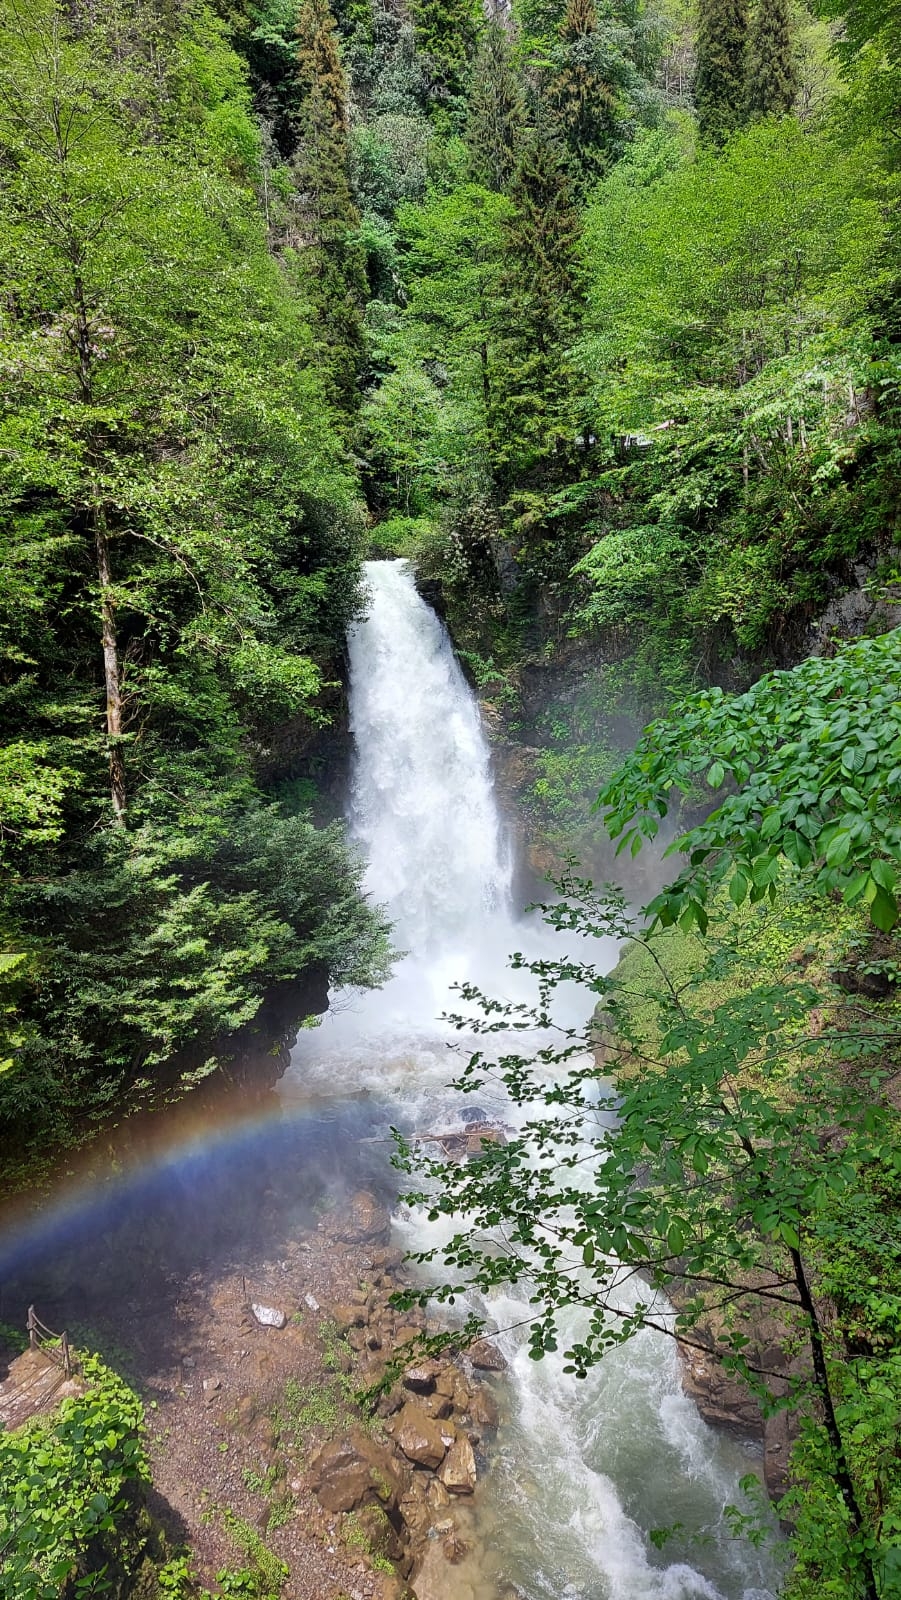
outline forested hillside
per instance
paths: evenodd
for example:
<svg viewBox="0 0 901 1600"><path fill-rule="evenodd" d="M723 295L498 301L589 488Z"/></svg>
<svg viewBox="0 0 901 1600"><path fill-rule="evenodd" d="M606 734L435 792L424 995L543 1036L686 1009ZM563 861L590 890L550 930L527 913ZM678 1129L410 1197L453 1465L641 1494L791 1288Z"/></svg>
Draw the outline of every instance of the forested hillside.
<svg viewBox="0 0 901 1600"><path fill-rule="evenodd" d="M285 748L302 748L325 717L366 548L412 556L423 577L440 578L459 644L482 688L538 749L523 795L537 817L566 837L629 731L699 680L742 686L766 664L806 653L810 623L843 589L891 584L897 508L896 32L883 9L860 4L841 17L769 0L749 18L740 3L691 10L671 0L613 5L535 0L485 16L473 1L226 6L116 4L104 18L49 3L4 13L0 133L3 143L3 847L7 1056L1 1107L9 1130L111 1093L188 1042L213 1038L254 1014L266 984L316 961L338 979L378 976L384 943L335 832L312 832ZM563 706L520 703L522 668L573 657L580 665Z"/></svg>
<svg viewBox="0 0 901 1600"><path fill-rule="evenodd" d="M699 682L746 687L765 665L791 663L842 629L844 591L866 589L850 617L864 620L893 590L898 501L897 17L895 7L711 4L696 10L666 1L609 6L574 1L499 12L479 28L466 7L428 6L429 21L340 16L351 88L351 156L370 286L358 443L378 548L413 555L421 572L441 579L457 638L481 687L535 754L519 794L538 822L566 845L603 777L644 721ZM543 687L521 693L531 673Z"/></svg>
<svg viewBox="0 0 901 1600"><path fill-rule="evenodd" d="M0 1087L0 1124L20 1141L63 1132L190 1041L211 1041L254 1015L266 986L317 965L338 981L369 982L384 970L384 931L357 893L358 874L335 827L319 832L298 808L257 781L276 730L292 721L315 727L348 621L357 608L364 521L341 416L317 357L317 322L297 244L275 255L268 233L287 219L287 188L270 171L243 64L209 8L114 5L100 17L47 4L4 12L0 87L3 407L0 452L3 539L2 822L7 1043Z"/></svg>

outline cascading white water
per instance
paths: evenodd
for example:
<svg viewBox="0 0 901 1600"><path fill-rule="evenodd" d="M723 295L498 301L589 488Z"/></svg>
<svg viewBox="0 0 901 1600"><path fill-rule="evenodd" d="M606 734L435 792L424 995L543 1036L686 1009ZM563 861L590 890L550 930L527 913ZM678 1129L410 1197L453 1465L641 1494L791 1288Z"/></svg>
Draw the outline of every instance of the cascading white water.
<svg viewBox="0 0 901 1600"><path fill-rule="evenodd" d="M353 628L348 639L351 673L351 725L356 749L351 812L352 829L367 858L366 888L375 900L388 908L401 943L420 954L445 953L466 938L480 940L486 917L508 910L510 879L490 777L489 754L476 707L445 632L434 612L420 599L404 562L367 563L367 577L373 601L367 620Z"/></svg>
<svg viewBox="0 0 901 1600"><path fill-rule="evenodd" d="M388 1120L417 1131L461 1125L460 1097L446 1087L457 1065L447 1048L460 1037L440 1016L456 1004L451 985L470 978L490 993L527 998L524 975L510 973L506 959L514 948L551 958L560 954L560 937L539 924L515 920L510 900L510 874L478 711L442 625L418 595L406 562L368 563L369 613L350 633L351 724L357 741L350 825L367 859L366 889L393 917L398 945L407 953L384 990L336 997L320 1028L302 1031L282 1091L288 1098L333 1097L368 1089ZM521 1330L528 1304L498 1293L489 1303L470 1296L472 1306L496 1325L510 1363L506 1384L507 1417L478 1497L471 1554L460 1568L431 1564L429 1600L496 1600L515 1593L525 1600L769 1600L775 1583L775 1561L729 1538L723 1508L741 1500L737 1479L755 1465L741 1447L713 1434L681 1391L677 1356L665 1336L646 1333L608 1357L583 1384L563 1372L563 1359L528 1360ZM438 1237L423 1215L400 1207L394 1224L409 1249L427 1249ZM688 1531L678 1557L654 1549L648 1530L678 1522ZM561 1021L587 1022L592 997L563 991ZM480 1093L480 1104L501 1121L516 1121L516 1109ZM611 941L597 941L589 954L606 969L617 959Z"/></svg>

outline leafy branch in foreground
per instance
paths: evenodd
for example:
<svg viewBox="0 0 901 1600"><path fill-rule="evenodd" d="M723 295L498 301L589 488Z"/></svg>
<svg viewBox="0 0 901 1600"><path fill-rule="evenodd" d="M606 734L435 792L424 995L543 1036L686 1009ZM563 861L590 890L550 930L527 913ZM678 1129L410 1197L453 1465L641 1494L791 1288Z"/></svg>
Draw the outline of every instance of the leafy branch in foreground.
<svg viewBox="0 0 901 1600"><path fill-rule="evenodd" d="M824 1232L839 1230L874 1171L901 1182L894 1111L880 1099L882 1057L898 1036L898 1019L871 1017L863 1028L856 1004L799 976L759 983L742 967L741 940L710 945L700 970L681 983L668 972L665 934L638 931L618 894L596 895L589 884L571 879L562 902L544 910L552 927L627 942L642 955L637 979L628 960L607 977L580 961L513 961L539 979L537 1009L488 1000L471 986L461 992L481 1006L481 1019L455 1018L458 1027L485 1037L456 1084L465 1094L495 1087L528 1117L506 1145L485 1144L481 1159L457 1167L404 1147L400 1163L425 1182L416 1198L431 1214L462 1219L450 1243L418 1259L442 1262L452 1278L436 1290L439 1300L452 1301L462 1280L482 1290L510 1284L529 1297L531 1354L537 1359L566 1339L568 1370L580 1377L610 1349L646 1327L710 1351L699 1324L714 1319L720 1360L754 1388L766 1409L795 1408L830 1485L818 1525L825 1565L847 1586L840 1593L872 1599L887 1593L877 1576L901 1541L895 1519L901 1496L894 1465L860 1480L854 1431L842 1426L847 1405L878 1413L884 1371L877 1351L858 1363L840 1345L818 1302L814 1262ZM806 1353L787 1397L753 1356L751 1318L761 1304L777 1312L787 1340ZM600 997L610 1035L599 1051L596 1030L555 1029L551 1013L554 990L562 982L579 981ZM675 1315L666 1294L676 1286L680 1308ZM522 1055L509 1035L526 1035Z"/></svg>
<svg viewBox="0 0 901 1600"><path fill-rule="evenodd" d="M609 834L636 855L644 840L654 838L675 796L690 795L703 781L708 791L727 791L719 807L669 847L690 857L687 865L647 908L663 925L706 928L708 897L724 881L734 904L774 897L782 857L809 875L816 892L838 891L846 904L865 903L875 927L888 932L898 920L897 875L901 846L901 629L857 642L828 659L812 656L792 671L770 673L740 697L712 688L690 697L674 721L653 723L598 797Z"/></svg>

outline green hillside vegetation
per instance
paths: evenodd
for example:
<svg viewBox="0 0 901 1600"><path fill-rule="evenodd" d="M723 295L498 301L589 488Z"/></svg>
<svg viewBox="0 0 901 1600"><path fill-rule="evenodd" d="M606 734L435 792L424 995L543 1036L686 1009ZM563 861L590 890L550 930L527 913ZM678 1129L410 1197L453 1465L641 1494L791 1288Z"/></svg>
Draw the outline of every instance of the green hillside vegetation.
<svg viewBox="0 0 901 1600"><path fill-rule="evenodd" d="M385 929L358 895L359 872L339 836L279 809L254 776L276 728L290 718L314 727L345 626L357 607L363 525L357 485L340 444L341 430L315 362L315 311L297 286L296 251L273 257L259 200L265 156L243 65L208 9L117 6L83 29L49 3L4 13L0 43L4 394L0 427L0 521L3 561L0 796L7 1039L0 1082L0 1136L14 1149L67 1130L184 1044L211 1040L254 1015L267 985L318 965L338 981L369 982L384 972ZM286 216L286 186L270 196L271 215Z"/></svg>

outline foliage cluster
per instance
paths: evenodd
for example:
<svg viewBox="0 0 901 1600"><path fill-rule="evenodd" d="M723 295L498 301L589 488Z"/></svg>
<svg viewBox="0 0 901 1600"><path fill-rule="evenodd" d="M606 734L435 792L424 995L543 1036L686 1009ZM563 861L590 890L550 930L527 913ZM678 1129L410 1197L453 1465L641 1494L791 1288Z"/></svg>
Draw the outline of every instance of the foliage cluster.
<svg viewBox="0 0 901 1600"><path fill-rule="evenodd" d="M67 1589L81 1596L105 1592L107 1568L122 1558L122 1543L128 1539L138 1491L149 1475L142 1439L143 1410L139 1400L118 1376L95 1357L84 1356L81 1369L88 1388L83 1395L65 1399L54 1413L36 1419L12 1433L0 1433L0 1539L3 1555L0 1589L6 1600L53 1600Z"/></svg>
<svg viewBox="0 0 901 1600"><path fill-rule="evenodd" d="M513 961L539 980L538 1009L498 1002L466 987L463 999L481 1004L480 1039L457 1083L463 1093L501 1092L526 1113L505 1146L486 1145L481 1161L455 1167L406 1149L403 1162L427 1186L415 1196L433 1215L462 1218L464 1224L438 1252L445 1275L438 1296L452 1301L463 1281L487 1291L510 1283L531 1302L531 1355L562 1348L570 1371L581 1376L610 1349L647 1327L713 1354L754 1388L766 1410L791 1408L801 1435L792 1457L793 1484L780 1509L792 1526L796 1561L787 1592L798 1599L815 1591L872 1599L894 1593L901 1491L897 1468L897 1300L893 1246L884 1269L878 1259L881 1239L895 1236L901 1180L898 1117L890 1095L901 1031L897 1000L874 1004L838 986L832 976L855 949L858 914L849 911L824 948L820 932L822 903L804 874L784 863L777 903L734 908L721 899L706 939L642 925L617 896L571 878L545 914L552 926L591 938L612 937L631 952L610 975L579 959ZM582 982L598 997L599 1016L587 1031L552 1025L554 989L561 982ZM760 1353L759 1311L781 1321L786 1347L803 1355L790 1382ZM790 946L813 933L821 948L814 962Z"/></svg>
<svg viewBox="0 0 901 1600"><path fill-rule="evenodd" d="M571 636L621 663L624 699L654 707L656 685L675 697L699 678L748 683L761 663L796 656L811 619L844 589L890 565L898 514L898 343L894 311L896 162L888 85L895 44L878 8L858 8L843 35L800 6L789 17L795 116L761 103L726 142L698 143L683 93L670 90L673 53L691 26L677 6L593 8L589 0L557 5L522 1L512 31L487 27L472 62L464 137L433 123L418 192L379 213L391 233L390 268L367 312L372 370L358 435L383 549L418 555L429 576L440 576L465 646L508 663ZM756 7L750 32L783 27L778 3ZM482 633L471 623L475 596Z"/></svg>

